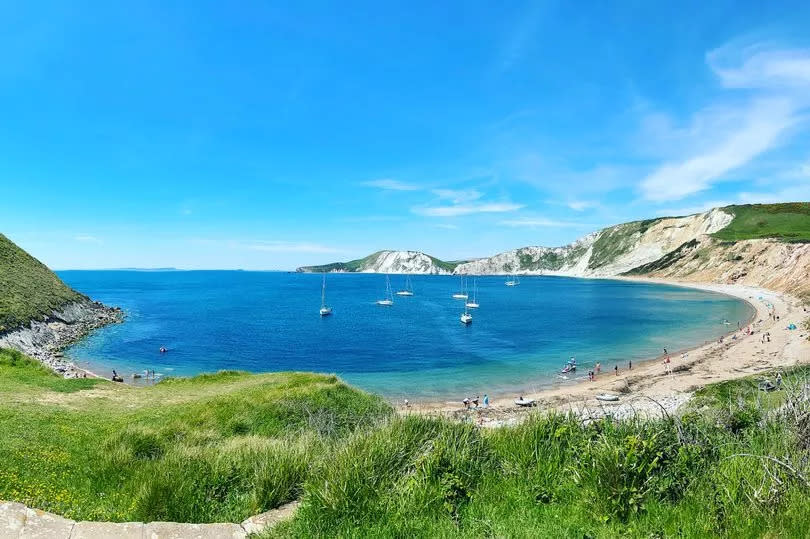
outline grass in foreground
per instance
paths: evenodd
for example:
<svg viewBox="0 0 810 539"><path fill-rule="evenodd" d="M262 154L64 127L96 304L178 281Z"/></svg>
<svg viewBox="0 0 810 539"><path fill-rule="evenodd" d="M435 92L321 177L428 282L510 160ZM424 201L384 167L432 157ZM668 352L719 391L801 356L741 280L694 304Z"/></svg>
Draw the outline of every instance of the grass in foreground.
<svg viewBox="0 0 810 539"><path fill-rule="evenodd" d="M99 380L63 380L17 352L0 349L0 496L76 519L101 520L165 520L201 522L236 521L299 497L304 480L329 447L361 426L375 423L391 411L381 399L352 389L332 376L296 373L263 375L229 372L186 379L167 380L150 388L134 388Z"/></svg>
<svg viewBox="0 0 810 539"><path fill-rule="evenodd" d="M757 391L755 381L745 380L712 386L701 392L684 417L616 423L606 420L585 423L571 415L536 415L517 427L482 430L470 425L423 417L394 418L369 432L354 435L325 467L315 470L305 484L303 503L295 519L265 533L265 537L721 537L810 537L807 500L810 438L810 407L806 398L806 371L800 370L786 377L787 390L768 394Z"/></svg>
<svg viewBox="0 0 810 539"><path fill-rule="evenodd" d="M720 240L731 241L765 238L776 238L784 241L799 242L805 242L810 241L810 202L799 202L795 203L742 205L729 206L723 209L733 214L734 218L728 226L712 235Z"/></svg>
<svg viewBox="0 0 810 539"><path fill-rule="evenodd" d="M0 233L0 297L0 332L26 325L32 320L40 317L42 313L49 313L68 303L82 299L85 297L72 290L44 265L21 249Z"/></svg>
<svg viewBox="0 0 810 539"><path fill-rule="evenodd" d="M377 398L348 388L333 377L295 373L255 376L232 372L164 382L146 390L91 380L65 381L53 376L19 354L0 352L0 455L0 496L80 519L234 521L297 497L303 502L294 519L265 533L267 537L810 537L807 497L810 491L810 409L807 368L786 374L784 391L761 393L751 378L713 385L698 393L683 416L654 420L584 422L574 416L537 414L515 428L480 429L472 424L420 416L397 417Z"/></svg>

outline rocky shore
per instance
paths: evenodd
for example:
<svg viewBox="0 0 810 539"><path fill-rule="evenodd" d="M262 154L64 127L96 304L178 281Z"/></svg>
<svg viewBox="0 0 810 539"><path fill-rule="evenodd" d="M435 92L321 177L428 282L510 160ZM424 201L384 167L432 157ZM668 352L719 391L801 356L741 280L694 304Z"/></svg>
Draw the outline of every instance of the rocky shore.
<svg viewBox="0 0 810 539"><path fill-rule="evenodd" d="M124 314L120 308L107 306L90 300L85 300L69 304L45 317L31 322L30 326L0 333L0 347L12 348L40 361L44 365L66 378L84 377L88 373L65 358L62 353L63 349L81 339L97 328L124 321Z"/></svg>

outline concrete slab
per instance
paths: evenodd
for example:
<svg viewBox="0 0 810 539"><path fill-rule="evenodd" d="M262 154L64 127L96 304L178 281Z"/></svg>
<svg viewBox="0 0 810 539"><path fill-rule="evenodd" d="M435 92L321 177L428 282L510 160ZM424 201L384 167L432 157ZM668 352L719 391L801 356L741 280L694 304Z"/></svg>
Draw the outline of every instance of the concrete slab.
<svg viewBox="0 0 810 539"><path fill-rule="evenodd" d="M69 539L75 521L64 518L60 516L43 511L34 509L26 508L25 523L19 535L19 539Z"/></svg>
<svg viewBox="0 0 810 539"><path fill-rule="evenodd" d="M263 513L250 517L241 523L242 526L248 534L258 533L284 520L291 518L299 505L299 501L294 501Z"/></svg>
<svg viewBox="0 0 810 539"><path fill-rule="evenodd" d="M204 524L171 523L165 522L153 522L145 525L144 532L144 539L244 539L248 536L245 531L240 525L228 523Z"/></svg>
<svg viewBox="0 0 810 539"><path fill-rule="evenodd" d="M0 537L5 538L18 538L26 519L26 506L20 503L12 502L2 502L0 505Z"/></svg>
<svg viewBox="0 0 810 539"><path fill-rule="evenodd" d="M70 539L106 539L110 538L121 539L143 539L145 525L140 522L117 523L80 521L76 523L70 536Z"/></svg>

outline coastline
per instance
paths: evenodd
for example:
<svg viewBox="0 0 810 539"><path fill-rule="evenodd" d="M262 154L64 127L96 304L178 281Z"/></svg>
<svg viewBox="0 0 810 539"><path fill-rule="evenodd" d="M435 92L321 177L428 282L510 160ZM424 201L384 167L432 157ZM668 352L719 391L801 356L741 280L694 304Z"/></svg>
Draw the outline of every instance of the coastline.
<svg viewBox="0 0 810 539"><path fill-rule="evenodd" d="M803 322L810 314L803 309L800 301L790 294L748 285L691 282L656 278L616 276L608 279L672 285L724 294L747 302L755 310L752 318L738 330L729 331L722 343L715 341L670 353L672 374L665 374L661 356L633 364L632 370L622 369L618 375L604 370L593 382L583 379L550 388L523 394L526 399L534 399L536 405L531 408L518 407L511 401L519 395L490 395L490 407L465 410L460 402L420 401L405 406L401 403L394 404L399 413L435 414L468 419L472 415L481 426L496 426L516 422L533 410L572 412L584 417L597 417L608 415L620 418L637 414L656 415L670 413L689 400L694 391L708 384L738 378L781 367L787 367L810 362L810 344L802 327ZM614 402L599 401L595 397L602 392L619 396L619 400ZM771 319L766 302L772 305L779 320ZM764 332L771 333L771 341L762 343L761 339ZM800 328L796 330L784 329L791 322ZM743 330L750 326L754 332L747 336Z"/></svg>
<svg viewBox="0 0 810 539"><path fill-rule="evenodd" d="M108 325L123 322L124 314L120 308L106 306L88 299L68 304L43 319L31 321L28 327L19 328L0 334L0 346L17 350L35 359L56 373L66 378L81 378L85 377L102 378L91 371L79 367L62 354L64 349L85 337L95 330Z"/></svg>

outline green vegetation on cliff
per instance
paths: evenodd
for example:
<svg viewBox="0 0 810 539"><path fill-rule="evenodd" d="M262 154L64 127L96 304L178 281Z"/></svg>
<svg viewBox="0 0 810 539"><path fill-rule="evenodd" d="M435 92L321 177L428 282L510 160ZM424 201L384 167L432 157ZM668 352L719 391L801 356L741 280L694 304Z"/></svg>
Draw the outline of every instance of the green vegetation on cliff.
<svg viewBox="0 0 810 539"><path fill-rule="evenodd" d="M634 248L639 237L661 219L651 219L640 221L636 221L614 226L604 230L593 244L591 257L587 266L591 269L596 269L614 262L617 258Z"/></svg>
<svg viewBox="0 0 810 539"><path fill-rule="evenodd" d="M804 242L810 242L810 202L798 202L796 203L737 205L725 207L723 210L733 214L734 218L729 225L714 234L717 239L728 241L736 241L765 238L773 238L791 242L797 241Z"/></svg>
<svg viewBox="0 0 810 539"><path fill-rule="evenodd" d="M84 299L82 295L69 288L50 270L43 264L21 249L0 233L0 297L0 332L27 325L32 320L47 315L68 303Z"/></svg>

